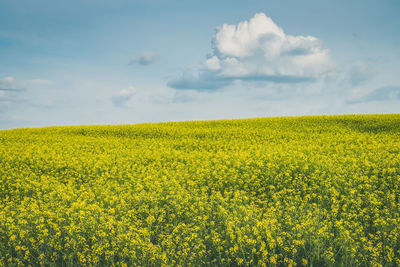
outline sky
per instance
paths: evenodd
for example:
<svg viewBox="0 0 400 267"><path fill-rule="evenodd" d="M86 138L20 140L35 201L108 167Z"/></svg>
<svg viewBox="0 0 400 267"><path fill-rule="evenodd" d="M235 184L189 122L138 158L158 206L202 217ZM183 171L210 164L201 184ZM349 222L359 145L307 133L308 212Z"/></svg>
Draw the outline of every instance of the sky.
<svg viewBox="0 0 400 267"><path fill-rule="evenodd" d="M192 1L172 0L88 0L78 1L22 0L16 1L0 0L0 129L72 125L125 124L172 121L228 119L279 116L400 113L400 0L355 0L351 1L303 0Z"/></svg>

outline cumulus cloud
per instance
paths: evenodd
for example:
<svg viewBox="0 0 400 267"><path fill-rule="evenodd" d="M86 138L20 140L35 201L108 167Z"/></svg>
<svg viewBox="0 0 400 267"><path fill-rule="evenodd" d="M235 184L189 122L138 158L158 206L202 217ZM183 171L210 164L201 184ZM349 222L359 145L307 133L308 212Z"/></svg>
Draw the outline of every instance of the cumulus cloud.
<svg viewBox="0 0 400 267"><path fill-rule="evenodd" d="M177 89L193 89L202 90L207 89L212 90L232 84L234 80L255 81L266 81L278 83L295 83L313 80L331 69L333 65L328 49L324 48L320 40L312 36L296 36L288 35L267 16L263 13L257 13L248 21L241 22L237 25L225 24L217 28L213 41L213 53L209 55L205 62L194 71L184 73L179 77L169 81L168 86Z"/></svg>
<svg viewBox="0 0 400 267"><path fill-rule="evenodd" d="M143 52L138 58L132 59L129 63L129 65L136 64L140 64L138 65L144 66L149 65L153 63L157 60L157 54L153 52L147 51L145 52Z"/></svg>
<svg viewBox="0 0 400 267"><path fill-rule="evenodd" d="M124 89L119 91L119 92L112 97L112 100L115 106L119 107L123 107L126 103L128 101L132 98L132 96L136 94L136 90L135 87L131 86L129 87Z"/></svg>
<svg viewBox="0 0 400 267"><path fill-rule="evenodd" d="M362 97L358 98L348 101L349 104L353 104L370 102L375 101L385 101L396 100L400 100L400 87L398 86L384 86L386 87L381 87L374 90L368 94Z"/></svg>

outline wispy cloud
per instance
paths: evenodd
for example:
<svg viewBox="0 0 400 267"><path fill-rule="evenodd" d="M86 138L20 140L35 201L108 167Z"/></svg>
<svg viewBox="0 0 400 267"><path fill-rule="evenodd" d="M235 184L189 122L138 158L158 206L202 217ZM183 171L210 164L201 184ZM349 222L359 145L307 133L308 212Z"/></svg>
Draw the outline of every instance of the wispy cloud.
<svg viewBox="0 0 400 267"><path fill-rule="evenodd" d="M199 99L200 98L199 93L199 92L192 90L186 90L184 91L176 91L174 95L173 94L172 102L175 103L184 103L193 102Z"/></svg>
<svg viewBox="0 0 400 267"><path fill-rule="evenodd" d="M347 71L347 80L352 86L356 86L365 84L368 80L372 79L375 74L375 73L372 67L368 64L367 63L358 61L351 65L349 69Z"/></svg>
<svg viewBox="0 0 400 267"><path fill-rule="evenodd" d="M379 101L400 100L400 86L386 86L384 87L378 88L374 90L368 94L362 97L358 98L348 101L349 104L365 103L368 102Z"/></svg>
<svg viewBox="0 0 400 267"><path fill-rule="evenodd" d="M231 25L225 24L218 28L213 40L213 52L204 63L193 71L186 71L179 77L169 81L168 86L177 89L213 90L232 84L234 80L253 81L262 81L278 83L294 83L311 81L333 68L333 63L328 49L325 49L317 38L312 36L296 36L288 35L267 16L262 13L258 13L248 21L241 22L237 25Z"/></svg>
<svg viewBox="0 0 400 267"><path fill-rule="evenodd" d="M138 57L131 60L130 59L129 65L137 64L142 66L146 66L151 64L155 62L156 61L158 57L156 53L149 51L145 51L147 52L144 52Z"/></svg>
<svg viewBox="0 0 400 267"><path fill-rule="evenodd" d="M132 96L136 94L136 90L135 87L131 86L122 90L121 90L113 96L112 95L112 100L115 106L118 107L124 107L127 101L129 101L132 97Z"/></svg>
<svg viewBox="0 0 400 267"><path fill-rule="evenodd" d="M48 85L52 84L52 81L51 80L41 79L31 79L33 80L28 80L28 83L35 85Z"/></svg>
<svg viewBox="0 0 400 267"><path fill-rule="evenodd" d="M15 78L11 76L9 76L0 79L0 91L4 92L3 93L2 95L5 96L6 96L5 92L14 92L23 91L23 89L17 86L17 84ZM1 97L1 94L0 96Z"/></svg>

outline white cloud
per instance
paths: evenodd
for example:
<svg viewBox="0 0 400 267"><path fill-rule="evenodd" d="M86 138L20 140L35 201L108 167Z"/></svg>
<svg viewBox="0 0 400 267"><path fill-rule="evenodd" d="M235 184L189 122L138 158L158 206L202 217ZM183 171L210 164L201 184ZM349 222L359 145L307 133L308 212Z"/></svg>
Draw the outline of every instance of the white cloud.
<svg viewBox="0 0 400 267"><path fill-rule="evenodd" d="M126 88L122 90L121 90L111 98L115 106L119 107L123 107L126 103L128 101L132 98L132 96L136 94L136 90L135 87L131 86L130 86Z"/></svg>
<svg viewBox="0 0 400 267"><path fill-rule="evenodd" d="M168 86L178 89L213 89L229 85L235 80L263 80L267 81L289 83L313 80L333 68L333 63L330 57L329 50L324 48L320 40L312 36L296 36L288 35L268 17L263 13L257 13L248 21L241 22L237 25L224 24L218 28L213 40L213 53L198 70L190 75L186 73L180 77L169 82Z"/></svg>
<svg viewBox="0 0 400 267"><path fill-rule="evenodd" d="M0 80L3 82L8 83L13 83L15 80L15 78L10 76L11 77L6 77Z"/></svg>
<svg viewBox="0 0 400 267"><path fill-rule="evenodd" d="M276 41L284 40L285 36L283 30L279 27L268 17L262 13L258 13L249 21L240 22L237 26L225 24L217 28L217 32L214 38L214 45L216 50L225 56L230 57L239 57L241 58L251 56L260 46L270 46L269 53L273 54L275 52L274 46L278 44ZM266 37L269 38L276 38L277 40L268 44L268 42L260 43L261 39Z"/></svg>
<svg viewBox="0 0 400 267"><path fill-rule="evenodd" d="M158 57L156 53L149 51L144 51L146 52L142 52L140 56L138 58L132 59L129 63L130 65L134 64L138 64L144 66L149 65L153 63L157 60L157 56Z"/></svg>
<svg viewBox="0 0 400 267"><path fill-rule="evenodd" d="M9 76L7 77L0 78L0 90L5 91L12 91L16 92L17 91L23 91L25 90L21 88L28 88L38 86L43 86L52 84L52 81L43 79L39 79L23 80L18 79L18 80L11 76Z"/></svg>
<svg viewBox="0 0 400 267"><path fill-rule="evenodd" d="M4 77L0 79L0 90L3 91L11 91L16 89L15 80L15 78L11 76L7 76L9 77Z"/></svg>
<svg viewBox="0 0 400 267"><path fill-rule="evenodd" d="M207 69L212 70L219 70L221 67L220 61L218 57L216 56L214 56L206 60L206 65Z"/></svg>

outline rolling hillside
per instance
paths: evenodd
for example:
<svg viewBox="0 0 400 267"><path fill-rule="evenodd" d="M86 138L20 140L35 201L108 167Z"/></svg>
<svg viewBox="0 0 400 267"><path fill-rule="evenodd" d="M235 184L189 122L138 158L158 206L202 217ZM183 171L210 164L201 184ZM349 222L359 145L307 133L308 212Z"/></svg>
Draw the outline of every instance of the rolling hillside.
<svg viewBox="0 0 400 267"><path fill-rule="evenodd" d="M400 265L400 115L350 115L340 116L292 117L107 126L54 127L0 131L0 265L104 265L130 266L135 265L224 265L228 266L273 265Z"/></svg>

